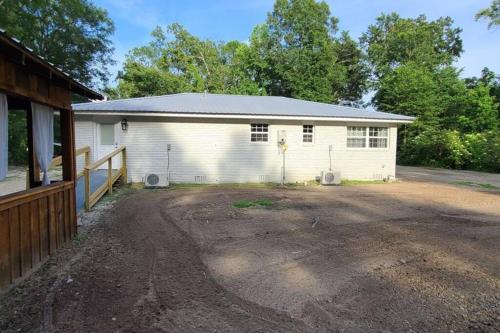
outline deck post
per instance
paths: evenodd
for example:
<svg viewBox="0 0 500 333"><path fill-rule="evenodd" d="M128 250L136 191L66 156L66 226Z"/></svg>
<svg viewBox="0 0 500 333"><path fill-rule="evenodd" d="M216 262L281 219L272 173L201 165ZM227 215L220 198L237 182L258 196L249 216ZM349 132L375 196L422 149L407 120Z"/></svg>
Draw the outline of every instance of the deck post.
<svg viewBox="0 0 500 333"><path fill-rule="evenodd" d="M85 151L84 160L85 158L84 165L86 167L90 165L90 149L89 149Z"/></svg>
<svg viewBox="0 0 500 333"><path fill-rule="evenodd" d="M126 184L128 183L127 172L127 157L126 148L124 148L122 152L122 175L123 183Z"/></svg>
<svg viewBox="0 0 500 333"><path fill-rule="evenodd" d="M108 189L108 193L111 194L112 192L113 181L112 178L112 158L111 156L108 160L108 173L107 177Z"/></svg>
<svg viewBox="0 0 500 333"><path fill-rule="evenodd" d="M90 211L90 171L86 166L84 169L85 193L85 209L87 212Z"/></svg>

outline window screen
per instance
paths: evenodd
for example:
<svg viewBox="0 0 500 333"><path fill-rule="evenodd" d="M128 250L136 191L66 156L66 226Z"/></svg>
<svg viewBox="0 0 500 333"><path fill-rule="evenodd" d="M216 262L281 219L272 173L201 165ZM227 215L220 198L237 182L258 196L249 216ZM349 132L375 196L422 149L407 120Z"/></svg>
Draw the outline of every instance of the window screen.
<svg viewBox="0 0 500 333"><path fill-rule="evenodd" d="M388 127L371 127L349 126L347 129L347 147L352 148L388 148Z"/></svg>
<svg viewBox="0 0 500 333"><path fill-rule="evenodd" d="M314 128L313 125L303 125L303 143L312 143L313 141L313 132Z"/></svg>
<svg viewBox="0 0 500 333"><path fill-rule="evenodd" d="M100 127L100 141L101 145L114 145L115 141L114 132L114 125L110 124L101 124Z"/></svg>
<svg viewBox="0 0 500 333"><path fill-rule="evenodd" d="M349 126L348 128L347 126L347 147L352 148L362 148L366 147L366 127L353 126Z"/></svg>
<svg viewBox="0 0 500 333"><path fill-rule="evenodd" d="M268 124L251 124L251 142L268 142Z"/></svg>
<svg viewBox="0 0 500 333"><path fill-rule="evenodd" d="M369 130L369 147L372 148L387 148L388 138L388 128L384 127L370 127Z"/></svg>

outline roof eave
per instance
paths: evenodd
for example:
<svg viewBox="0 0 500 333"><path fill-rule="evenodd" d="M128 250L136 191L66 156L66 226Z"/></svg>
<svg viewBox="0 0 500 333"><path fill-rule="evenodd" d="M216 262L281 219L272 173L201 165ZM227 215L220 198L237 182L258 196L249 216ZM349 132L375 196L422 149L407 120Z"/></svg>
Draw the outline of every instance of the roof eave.
<svg viewBox="0 0 500 333"><path fill-rule="evenodd" d="M374 122L389 123L408 124L413 122L416 118L408 119L373 118L351 117L339 117L317 116L304 116L282 115L268 115L246 114L227 114L205 113L192 113L166 112L128 111L108 111L86 110L82 110L74 109L76 114L87 115L106 115L139 116L150 117L154 116L159 117L184 118L198 118L233 119L262 119L297 120L324 121L338 121L361 122Z"/></svg>
<svg viewBox="0 0 500 333"><path fill-rule="evenodd" d="M0 47L1 45L16 51L22 55L22 62L26 62L26 59L28 59L41 68L44 68L49 73L49 77L55 75L68 83L68 90L85 97L96 100L102 100L104 97L99 93L87 87L71 77L71 76L47 61L47 60L36 54L30 49L25 46L18 40L8 35L4 30L0 29Z"/></svg>

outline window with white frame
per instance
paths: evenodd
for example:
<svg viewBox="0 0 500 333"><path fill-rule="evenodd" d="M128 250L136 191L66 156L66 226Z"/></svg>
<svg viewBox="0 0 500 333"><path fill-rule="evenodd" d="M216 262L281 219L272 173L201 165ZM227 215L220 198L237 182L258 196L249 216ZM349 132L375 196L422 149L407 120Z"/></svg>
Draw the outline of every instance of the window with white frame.
<svg viewBox="0 0 500 333"><path fill-rule="evenodd" d="M354 126L348 126L347 129L347 147L352 148L362 148L366 147L366 127Z"/></svg>
<svg viewBox="0 0 500 333"><path fill-rule="evenodd" d="M303 143L313 143L313 139L314 129L313 125L303 125Z"/></svg>
<svg viewBox="0 0 500 333"><path fill-rule="evenodd" d="M251 142L268 142L268 124L251 124Z"/></svg>
<svg viewBox="0 0 500 333"><path fill-rule="evenodd" d="M388 127L374 127L352 126L347 126L347 148L388 148Z"/></svg>
<svg viewBox="0 0 500 333"><path fill-rule="evenodd" d="M372 148L387 148L388 144L388 128L384 127L369 127L369 147Z"/></svg>

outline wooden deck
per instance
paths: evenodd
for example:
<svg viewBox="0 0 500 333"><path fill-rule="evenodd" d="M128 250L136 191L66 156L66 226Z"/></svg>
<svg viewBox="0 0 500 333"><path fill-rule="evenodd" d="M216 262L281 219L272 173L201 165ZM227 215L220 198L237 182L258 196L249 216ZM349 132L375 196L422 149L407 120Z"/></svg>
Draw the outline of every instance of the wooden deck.
<svg viewBox="0 0 500 333"><path fill-rule="evenodd" d="M90 192L94 192L102 186L107 183L107 178L108 170L95 170L90 173ZM80 176L77 181L76 190L76 206L77 212L85 208L85 176ZM113 172L114 173L119 170L114 169Z"/></svg>

